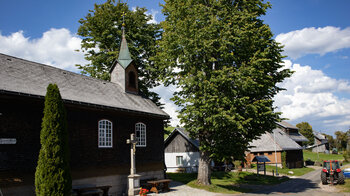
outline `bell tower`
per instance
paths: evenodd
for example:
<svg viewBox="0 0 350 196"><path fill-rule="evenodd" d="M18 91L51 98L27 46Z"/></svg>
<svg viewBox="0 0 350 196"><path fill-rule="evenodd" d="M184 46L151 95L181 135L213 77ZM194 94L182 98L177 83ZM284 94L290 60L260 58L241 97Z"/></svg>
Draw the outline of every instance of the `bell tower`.
<svg viewBox="0 0 350 196"><path fill-rule="evenodd" d="M118 58L117 59L112 66L110 70L111 78L111 82L119 84L125 92L136 94L138 94L138 76L137 69L132 59L130 54L125 36L125 25L124 20L125 14L123 14L122 35L122 39Z"/></svg>

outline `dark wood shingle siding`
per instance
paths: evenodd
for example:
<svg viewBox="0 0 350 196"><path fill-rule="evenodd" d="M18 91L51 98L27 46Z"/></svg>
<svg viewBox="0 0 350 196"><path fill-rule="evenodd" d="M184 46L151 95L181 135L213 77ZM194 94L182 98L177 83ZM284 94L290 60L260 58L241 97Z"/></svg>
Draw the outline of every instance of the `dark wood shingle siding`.
<svg viewBox="0 0 350 196"><path fill-rule="evenodd" d="M161 119L127 113L118 112L113 110L105 110L94 108L85 108L72 104L66 104L68 126L71 158L71 168L79 170L86 168L104 168L109 167L118 168L117 173L119 172L127 174L129 172L130 156L130 146L126 144L126 141L134 131L136 122L143 122L147 127L147 147L138 147L136 152L137 166L142 171L146 165L156 165L159 170L163 169L164 150L163 145L163 120ZM17 138L17 144L11 145L1 145L0 156L7 159L0 162L0 168L9 170L13 169L20 170L29 170L34 171L37 163L37 159L40 146L40 136L42 113L44 103L42 99L17 96L0 96L0 106L2 115L0 117L0 132L2 138ZM102 119L109 119L113 124L113 148L98 148L98 121Z"/></svg>

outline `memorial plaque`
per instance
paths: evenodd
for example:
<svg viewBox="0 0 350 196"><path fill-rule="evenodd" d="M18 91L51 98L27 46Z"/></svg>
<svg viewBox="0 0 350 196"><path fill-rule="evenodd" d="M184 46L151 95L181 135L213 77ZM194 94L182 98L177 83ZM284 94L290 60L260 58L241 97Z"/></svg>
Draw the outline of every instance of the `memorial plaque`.
<svg viewBox="0 0 350 196"><path fill-rule="evenodd" d="M16 144L17 141L16 138L0 138L0 144Z"/></svg>

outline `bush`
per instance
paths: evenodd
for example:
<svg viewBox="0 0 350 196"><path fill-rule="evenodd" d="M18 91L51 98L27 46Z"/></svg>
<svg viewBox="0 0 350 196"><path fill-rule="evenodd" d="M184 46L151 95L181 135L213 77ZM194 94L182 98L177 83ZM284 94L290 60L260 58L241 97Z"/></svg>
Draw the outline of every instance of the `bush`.
<svg viewBox="0 0 350 196"><path fill-rule="evenodd" d="M282 158L281 162L282 160L282 168L287 168L286 161L286 153L284 150L281 155L281 160Z"/></svg>
<svg viewBox="0 0 350 196"><path fill-rule="evenodd" d="M35 174L35 187L36 195L40 196L53 195L62 196L71 194L72 183L69 165L69 156L68 135L66 121L66 114L59 90L56 84L49 84L45 98L44 116L42 120L42 128L40 134L40 138L41 148L39 154L38 163Z"/></svg>
<svg viewBox="0 0 350 196"><path fill-rule="evenodd" d="M344 151L343 153L344 161L346 162L350 162L350 151Z"/></svg>
<svg viewBox="0 0 350 196"><path fill-rule="evenodd" d="M242 169L242 165L241 167L242 161L236 160L235 162L234 160L235 169L240 170Z"/></svg>

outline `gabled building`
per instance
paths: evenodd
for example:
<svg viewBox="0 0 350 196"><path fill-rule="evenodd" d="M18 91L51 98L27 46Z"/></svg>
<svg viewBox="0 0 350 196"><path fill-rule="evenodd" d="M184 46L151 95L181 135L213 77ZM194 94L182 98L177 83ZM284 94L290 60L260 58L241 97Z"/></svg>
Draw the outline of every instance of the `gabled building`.
<svg viewBox="0 0 350 196"><path fill-rule="evenodd" d="M311 146L312 152L316 152L329 153L329 143L327 138L326 137L326 136L319 132L314 131L313 133L314 135L314 145Z"/></svg>
<svg viewBox="0 0 350 196"><path fill-rule="evenodd" d="M303 146L302 142L308 142L309 140L299 132L299 128L285 121L281 121L283 122L277 122L277 126L282 129L285 133L287 133L289 137L301 146Z"/></svg>
<svg viewBox="0 0 350 196"><path fill-rule="evenodd" d="M180 128L175 128L168 137L165 141L165 164L167 168L167 172L184 172L188 173L197 172L198 170L200 154L199 153L199 141L195 139L190 138L189 133L184 130L186 129Z"/></svg>
<svg viewBox="0 0 350 196"><path fill-rule="evenodd" d="M302 147L295 141L295 137L291 137L291 135L300 137L301 133L300 135L294 131L298 129L288 129L281 127L279 124L276 129L271 132L267 132L259 137L259 139L253 140L250 144L250 148L248 152L246 152L246 157L247 165L250 165L255 156L265 155L265 156L272 161L266 164L276 164L280 167L282 167L282 152L286 152L286 166L289 168L298 168L303 167L303 156Z"/></svg>
<svg viewBox="0 0 350 196"><path fill-rule="evenodd" d="M124 31L119 56L111 70L111 82L96 79L46 65L26 60L3 54L0 55L0 170L3 175L10 174L20 174L16 178L21 179L23 175L32 176L33 180L40 147L40 133L46 89L49 83L56 83L60 90L67 113L70 150L70 164L73 181L73 185L86 184L111 186L110 193L114 195L121 195L127 192L127 179L130 169L130 145L125 142L134 132L138 141L136 149L136 165L138 174L142 175L141 179L146 178L163 178L164 160L164 139L163 121L170 117L150 100L139 95L137 68L130 55L125 37ZM32 181L25 181L21 183L14 182L13 185L34 185ZM1 190L6 196L6 192L6 188Z"/></svg>

